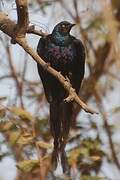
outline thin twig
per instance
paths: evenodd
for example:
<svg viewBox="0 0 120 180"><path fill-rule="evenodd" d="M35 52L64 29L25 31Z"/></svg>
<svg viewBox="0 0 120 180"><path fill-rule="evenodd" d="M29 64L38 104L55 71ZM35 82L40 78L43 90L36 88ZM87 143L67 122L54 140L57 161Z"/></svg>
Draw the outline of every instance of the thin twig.
<svg viewBox="0 0 120 180"><path fill-rule="evenodd" d="M44 37L42 36L46 36L49 35L41 30L37 31L39 30L36 30L34 25L30 26L29 25L27 32L28 33L30 33L40 36Z"/></svg>
<svg viewBox="0 0 120 180"><path fill-rule="evenodd" d="M18 93L20 100L21 107L24 108L24 105L22 97L22 91L21 84L18 79L17 73L13 64L11 53L9 45L7 43L6 48L8 56L8 60L11 71L11 75L15 81L16 87L16 88L18 91Z"/></svg>

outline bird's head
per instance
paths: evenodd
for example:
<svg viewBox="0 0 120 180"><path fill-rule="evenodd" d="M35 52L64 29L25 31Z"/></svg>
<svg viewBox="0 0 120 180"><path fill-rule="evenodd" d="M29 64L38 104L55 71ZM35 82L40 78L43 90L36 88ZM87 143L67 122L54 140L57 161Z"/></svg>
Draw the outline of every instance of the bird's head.
<svg viewBox="0 0 120 180"><path fill-rule="evenodd" d="M58 33L64 36L65 36L69 34L71 29L75 24L70 23L66 21L63 21L59 23L54 27L52 34L54 33Z"/></svg>

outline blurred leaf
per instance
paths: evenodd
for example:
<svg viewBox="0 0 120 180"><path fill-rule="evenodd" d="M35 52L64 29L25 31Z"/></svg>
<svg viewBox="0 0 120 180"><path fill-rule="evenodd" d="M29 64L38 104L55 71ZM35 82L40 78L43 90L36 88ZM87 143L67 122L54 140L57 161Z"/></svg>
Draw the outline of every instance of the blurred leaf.
<svg viewBox="0 0 120 180"><path fill-rule="evenodd" d="M0 152L0 162L5 156L9 156L11 154L7 152L3 153Z"/></svg>
<svg viewBox="0 0 120 180"><path fill-rule="evenodd" d="M16 131L14 132L10 132L10 135L9 140L11 144L11 145L15 145L19 139L21 135L21 132L20 131Z"/></svg>
<svg viewBox="0 0 120 180"><path fill-rule="evenodd" d="M20 137L17 142L18 144L27 145L25 144L30 144L34 142L33 140L34 140L33 136L23 137L25 136L20 136Z"/></svg>
<svg viewBox="0 0 120 180"><path fill-rule="evenodd" d="M108 179L96 176L84 176L86 175L82 176L82 180L106 180Z"/></svg>
<svg viewBox="0 0 120 180"><path fill-rule="evenodd" d="M118 106L112 109L112 113L119 113L120 111L120 106Z"/></svg>
<svg viewBox="0 0 120 180"><path fill-rule="evenodd" d="M17 162L17 167L21 170L25 172L29 172L33 170L34 168L39 166L39 161L37 160L25 160L23 161L22 161L18 163Z"/></svg>
<svg viewBox="0 0 120 180"><path fill-rule="evenodd" d="M5 96L1 97L0 96L0 101L3 101L7 99L7 97Z"/></svg>
<svg viewBox="0 0 120 180"><path fill-rule="evenodd" d="M13 123L9 121L10 122L5 122L3 127L2 128L3 131L6 131L11 129L14 125Z"/></svg>
<svg viewBox="0 0 120 180"><path fill-rule="evenodd" d="M6 114L6 109L4 108L0 108L0 118L4 118Z"/></svg>
<svg viewBox="0 0 120 180"><path fill-rule="evenodd" d="M91 122L91 128L98 130L97 129L97 124L95 122Z"/></svg>
<svg viewBox="0 0 120 180"><path fill-rule="evenodd" d="M22 109L23 108L13 107L11 110L12 112L18 116L23 120L27 120L31 121L32 119L32 115L28 112Z"/></svg>
<svg viewBox="0 0 120 180"><path fill-rule="evenodd" d="M98 17L95 19L88 25L87 30L93 28L94 28L98 29L103 28L104 23L104 19L102 17Z"/></svg>
<svg viewBox="0 0 120 180"><path fill-rule="evenodd" d="M86 147L88 150L95 149L99 149L100 147L100 142L96 139L97 140L93 140L89 138L87 139L86 139L82 141L82 145Z"/></svg>
<svg viewBox="0 0 120 180"><path fill-rule="evenodd" d="M49 141L51 137L51 135L49 129L49 124L48 119L41 119L37 118L35 122L35 127L37 135L38 135L42 136L44 140Z"/></svg>
<svg viewBox="0 0 120 180"><path fill-rule="evenodd" d="M69 164L72 165L73 163L77 163L79 155L80 156L82 157L83 155L88 156L88 149L83 147L79 148L77 148L73 150L69 153Z"/></svg>
<svg viewBox="0 0 120 180"><path fill-rule="evenodd" d="M41 11L44 13L42 14L46 14L46 11L45 11L47 7L51 5L51 2L47 1L49 2L46 2L42 1L42 3L39 3Z"/></svg>
<svg viewBox="0 0 120 180"><path fill-rule="evenodd" d="M68 160L70 165L73 166L71 165L76 164L78 156L80 155L80 150L79 149L76 149L72 150L69 154L69 159Z"/></svg>
<svg viewBox="0 0 120 180"><path fill-rule="evenodd" d="M53 145L52 144L41 141L38 141L36 144L40 147L38 148L49 149L53 148Z"/></svg>
<svg viewBox="0 0 120 180"><path fill-rule="evenodd" d="M96 155L90 157L93 161L97 161L101 159L101 156L96 156L98 155L94 156Z"/></svg>

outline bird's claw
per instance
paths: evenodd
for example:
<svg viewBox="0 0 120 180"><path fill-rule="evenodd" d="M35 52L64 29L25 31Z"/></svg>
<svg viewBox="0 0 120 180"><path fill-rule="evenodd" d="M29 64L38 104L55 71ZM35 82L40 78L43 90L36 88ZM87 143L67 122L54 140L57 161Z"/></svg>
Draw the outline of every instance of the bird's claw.
<svg viewBox="0 0 120 180"><path fill-rule="evenodd" d="M70 80L67 75L65 77L67 82L71 83L70 82Z"/></svg>
<svg viewBox="0 0 120 180"><path fill-rule="evenodd" d="M65 103L72 102L74 99L74 95L71 95L66 98L64 100Z"/></svg>

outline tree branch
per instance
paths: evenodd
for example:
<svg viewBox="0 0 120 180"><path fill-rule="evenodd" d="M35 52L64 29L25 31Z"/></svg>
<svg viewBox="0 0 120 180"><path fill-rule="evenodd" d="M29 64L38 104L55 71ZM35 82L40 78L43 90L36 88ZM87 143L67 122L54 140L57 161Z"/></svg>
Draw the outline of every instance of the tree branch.
<svg viewBox="0 0 120 180"><path fill-rule="evenodd" d="M97 113L95 110L87 106L78 96L75 91L65 77L61 75L62 74L58 72L47 64L47 63L43 61L40 57L27 43L25 38L22 37L24 36L14 36L14 30L16 26L16 24L8 18L8 16L1 12L0 13L0 29L5 33L8 35L24 49L28 54L32 56L34 60L38 63L44 68L51 74L57 78L55 79L58 79L64 88L65 88L69 95L67 99L66 98L67 103L69 101L74 101L78 104L87 112L92 113L90 114Z"/></svg>
<svg viewBox="0 0 120 180"><path fill-rule="evenodd" d="M15 31L17 36L24 37L25 37L28 27L29 22L28 9L28 5L27 7L28 3L27 0L16 0L17 12L17 17L18 17L16 29Z"/></svg>
<svg viewBox="0 0 120 180"><path fill-rule="evenodd" d="M46 36L49 35L41 30L40 31L36 30L34 25L30 26L29 25L27 32L27 33L31 33L36 35L44 37L42 36Z"/></svg>

